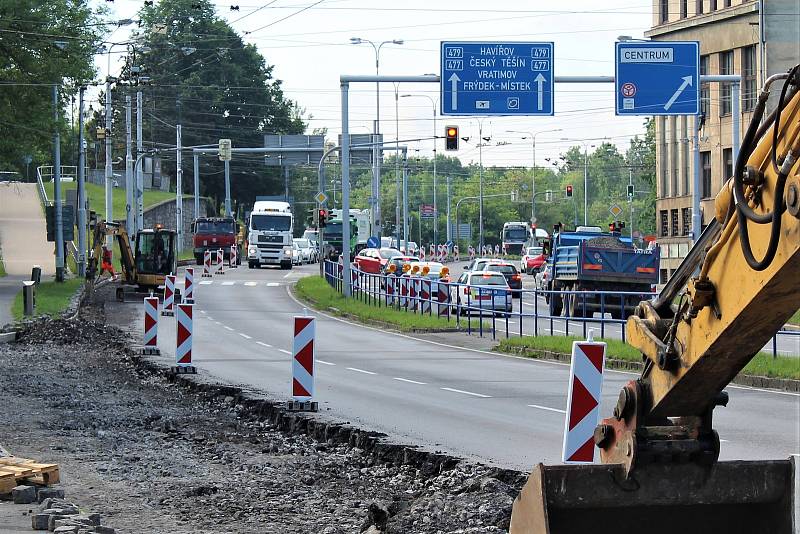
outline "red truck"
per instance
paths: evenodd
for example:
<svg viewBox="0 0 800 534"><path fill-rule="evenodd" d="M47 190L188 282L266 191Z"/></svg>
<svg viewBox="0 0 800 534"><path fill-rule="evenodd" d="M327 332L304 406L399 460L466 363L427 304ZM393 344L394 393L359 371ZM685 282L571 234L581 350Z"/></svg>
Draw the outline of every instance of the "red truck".
<svg viewBox="0 0 800 534"><path fill-rule="evenodd" d="M231 245L237 244L237 264L241 264L242 253L241 246L237 241L239 226L233 218L227 217L202 217L195 220L192 224L194 257L198 265L203 263L204 254L205 250L216 251L222 247L226 261L230 259Z"/></svg>

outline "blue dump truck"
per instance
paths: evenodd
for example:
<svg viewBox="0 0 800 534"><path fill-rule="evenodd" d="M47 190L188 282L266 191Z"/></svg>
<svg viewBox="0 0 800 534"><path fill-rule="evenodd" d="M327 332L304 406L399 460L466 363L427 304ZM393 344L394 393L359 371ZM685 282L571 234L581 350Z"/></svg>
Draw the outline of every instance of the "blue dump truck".
<svg viewBox="0 0 800 534"><path fill-rule="evenodd" d="M620 233L625 224L616 222L609 225L611 232L604 232L598 227L578 226L575 232L567 232L557 225L549 245L550 251L548 262L551 274L546 288L555 291L587 291L582 294L546 294L551 316L592 317L595 312L610 313L613 318L620 319L629 316L642 298L631 295L626 298L607 295L601 301L601 296L595 293L599 291L650 293L658 278L659 254L657 249L647 251L635 248L629 237L622 237Z"/></svg>

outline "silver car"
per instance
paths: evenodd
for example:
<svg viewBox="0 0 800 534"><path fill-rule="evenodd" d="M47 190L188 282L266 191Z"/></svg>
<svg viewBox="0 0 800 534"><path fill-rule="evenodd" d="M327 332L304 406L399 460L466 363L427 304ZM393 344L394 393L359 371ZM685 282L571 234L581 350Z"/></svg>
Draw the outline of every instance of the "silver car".
<svg viewBox="0 0 800 534"><path fill-rule="evenodd" d="M482 315L487 312L492 313L510 313L513 309L513 301L511 289L502 273L490 271L483 271L479 272L464 272L458 280L458 287L454 288L456 295L454 313L467 315L477 312Z"/></svg>

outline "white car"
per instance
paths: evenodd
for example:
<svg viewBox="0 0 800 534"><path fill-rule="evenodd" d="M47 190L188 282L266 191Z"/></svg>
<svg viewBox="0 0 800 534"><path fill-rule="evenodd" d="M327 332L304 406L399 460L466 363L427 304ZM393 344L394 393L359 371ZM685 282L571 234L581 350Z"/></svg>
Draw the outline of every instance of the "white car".
<svg viewBox="0 0 800 534"><path fill-rule="evenodd" d="M299 263L312 263L314 260L314 250L309 239L302 238L292 240L299 250Z"/></svg>
<svg viewBox="0 0 800 534"><path fill-rule="evenodd" d="M535 285L537 289L542 290L546 290L550 275L550 264L545 263L543 267L536 272L535 279Z"/></svg>
<svg viewBox="0 0 800 534"><path fill-rule="evenodd" d="M302 250L299 246L295 240L291 247L292 265L301 265L303 262L303 255Z"/></svg>

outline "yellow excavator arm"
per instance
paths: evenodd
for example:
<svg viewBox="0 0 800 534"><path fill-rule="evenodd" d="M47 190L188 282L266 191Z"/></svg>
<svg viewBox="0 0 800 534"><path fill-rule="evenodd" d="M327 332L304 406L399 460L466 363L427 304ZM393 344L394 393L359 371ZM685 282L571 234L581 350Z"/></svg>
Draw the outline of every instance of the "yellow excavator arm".
<svg viewBox="0 0 800 534"><path fill-rule="evenodd" d="M136 270L135 257L130 245L129 237L125 227L119 224L105 221L96 221L92 229L92 244L90 250L89 259L86 276L88 280L94 280L98 274L99 266L102 262L102 248L108 235L116 238L120 252L120 264L125 282L129 284L133 284L137 278Z"/></svg>

